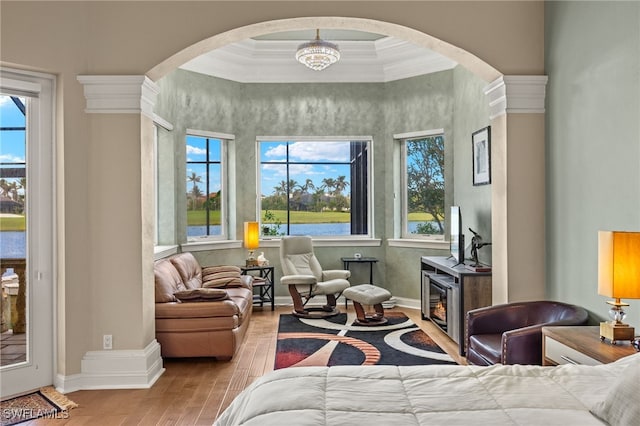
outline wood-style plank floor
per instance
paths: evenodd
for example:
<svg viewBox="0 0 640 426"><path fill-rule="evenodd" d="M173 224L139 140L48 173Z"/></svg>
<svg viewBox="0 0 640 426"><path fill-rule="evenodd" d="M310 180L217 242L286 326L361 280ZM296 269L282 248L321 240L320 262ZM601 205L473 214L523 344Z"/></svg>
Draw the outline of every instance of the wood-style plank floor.
<svg viewBox="0 0 640 426"><path fill-rule="evenodd" d="M115 390L84 390L66 394L70 399L79 404L78 408L72 409L68 419L39 419L25 424L40 425L211 425L218 415L226 408L236 395L258 377L273 370L278 320L280 313L290 313L291 307L277 307L275 312L259 307L254 309L245 341L238 354L229 362L219 362L212 358L196 359L164 359L166 371L150 389ZM418 310L397 307L392 309L404 312L461 365L467 361L457 353L457 345L429 321L423 321Z"/></svg>

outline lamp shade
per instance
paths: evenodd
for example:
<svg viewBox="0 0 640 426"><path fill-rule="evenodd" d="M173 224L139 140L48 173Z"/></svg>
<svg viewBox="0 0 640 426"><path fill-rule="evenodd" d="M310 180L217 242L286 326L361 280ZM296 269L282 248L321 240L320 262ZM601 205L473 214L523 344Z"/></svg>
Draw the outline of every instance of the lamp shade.
<svg viewBox="0 0 640 426"><path fill-rule="evenodd" d="M640 299L640 232L599 231L598 236L598 294L619 299Z"/></svg>
<svg viewBox="0 0 640 426"><path fill-rule="evenodd" d="M244 222L244 247L250 250L256 250L259 246L259 239L260 235L259 230L259 226L258 222Z"/></svg>

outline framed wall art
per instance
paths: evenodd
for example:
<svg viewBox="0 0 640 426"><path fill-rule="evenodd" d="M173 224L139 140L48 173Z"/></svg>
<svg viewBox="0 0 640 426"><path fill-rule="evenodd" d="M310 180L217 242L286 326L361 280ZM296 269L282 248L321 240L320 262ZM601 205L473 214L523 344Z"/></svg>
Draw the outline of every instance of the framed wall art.
<svg viewBox="0 0 640 426"><path fill-rule="evenodd" d="M491 165L490 148L491 138L490 125L477 131L472 134L472 159L473 165L472 169L474 186L490 184L491 182Z"/></svg>

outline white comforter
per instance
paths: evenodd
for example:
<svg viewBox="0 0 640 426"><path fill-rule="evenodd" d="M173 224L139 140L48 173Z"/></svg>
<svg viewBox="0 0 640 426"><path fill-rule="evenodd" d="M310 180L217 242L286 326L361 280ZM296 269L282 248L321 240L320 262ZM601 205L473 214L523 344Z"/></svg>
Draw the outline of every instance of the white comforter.
<svg viewBox="0 0 640 426"><path fill-rule="evenodd" d="M603 425L601 421L589 412L590 407L603 398L622 370L631 362L640 362L640 354L635 354L613 363L594 367L571 365L552 367L498 365L490 367L462 366L412 366L408 367L380 366L355 367L351 366L290 368L274 371L257 380L239 395L215 423L216 426L264 425L365 425L372 424L398 426L423 425L563 425Z"/></svg>

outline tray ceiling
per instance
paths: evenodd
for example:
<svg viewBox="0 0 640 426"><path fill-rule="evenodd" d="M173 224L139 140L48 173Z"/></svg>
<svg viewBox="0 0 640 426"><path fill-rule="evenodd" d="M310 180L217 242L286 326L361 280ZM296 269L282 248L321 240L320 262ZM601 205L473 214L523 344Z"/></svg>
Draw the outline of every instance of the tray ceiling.
<svg viewBox="0 0 640 426"><path fill-rule="evenodd" d="M322 82L385 82L452 69L457 63L433 51L396 38L364 32L347 30L320 30L320 38L338 44L341 52L341 58L339 62L322 71L315 71L307 68L295 60L295 55L298 45L315 38L315 30L305 30L276 33L262 36L230 44L202 55L184 64L179 68L187 70L243 83L299 83Z"/></svg>

